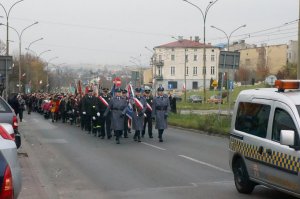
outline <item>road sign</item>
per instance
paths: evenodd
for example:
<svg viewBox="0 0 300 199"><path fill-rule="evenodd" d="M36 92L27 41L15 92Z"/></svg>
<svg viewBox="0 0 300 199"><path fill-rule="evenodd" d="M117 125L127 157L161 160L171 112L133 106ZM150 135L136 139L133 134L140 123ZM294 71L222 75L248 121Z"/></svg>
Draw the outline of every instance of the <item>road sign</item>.
<svg viewBox="0 0 300 199"><path fill-rule="evenodd" d="M121 80L121 78L120 77L116 77L115 79L114 77L113 83L118 87L120 87L122 83Z"/></svg>
<svg viewBox="0 0 300 199"><path fill-rule="evenodd" d="M237 69L239 68L240 56L240 52L222 51L220 51L219 66L219 68L226 69Z"/></svg>

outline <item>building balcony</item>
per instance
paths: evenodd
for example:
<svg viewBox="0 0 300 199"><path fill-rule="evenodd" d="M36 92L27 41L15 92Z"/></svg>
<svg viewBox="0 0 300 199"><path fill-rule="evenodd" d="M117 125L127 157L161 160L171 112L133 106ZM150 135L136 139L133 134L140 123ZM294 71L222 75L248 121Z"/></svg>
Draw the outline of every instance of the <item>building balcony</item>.
<svg viewBox="0 0 300 199"><path fill-rule="evenodd" d="M155 78L156 80L161 81L163 80L163 76L161 75L156 75Z"/></svg>
<svg viewBox="0 0 300 199"><path fill-rule="evenodd" d="M164 66L164 61L160 60L162 61L155 61L153 62L155 66L160 67Z"/></svg>

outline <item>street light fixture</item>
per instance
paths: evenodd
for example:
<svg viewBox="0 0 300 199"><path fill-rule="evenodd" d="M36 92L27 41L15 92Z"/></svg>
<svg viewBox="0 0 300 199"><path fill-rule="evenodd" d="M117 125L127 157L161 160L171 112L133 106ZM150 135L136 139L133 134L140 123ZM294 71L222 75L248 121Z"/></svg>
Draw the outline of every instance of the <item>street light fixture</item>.
<svg viewBox="0 0 300 199"><path fill-rule="evenodd" d="M223 30L217 27L213 26L210 27L220 31L224 33L227 39L227 51L229 51L230 43L230 39L233 34L233 33L242 28L246 27L246 24L242 25L233 30L229 35ZM229 81L229 73L230 71L228 67L227 72L227 88L228 92L227 97L227 103L229 104L228 113L230 113L230 91L229 86L230 88Z"/></svg>
<svg viewBox="0 0 300 199"><path fill-rule="evenodd" d="M27 49L29 50L31 45L39 41L45 39L43 38L44 37L40 38L31 42L28 46Z"/></svg>
<svg viewBox="0 0 300 199"><path fill-rule="evenodd" d="M156 53L155 51L151 49L146 46L145 45L145 49L152 53L153 54L151 58L152 76L153 74L152 81L152 88L154 91L155 97L156 95L156 67L155 63L156 59ZM154 67L154 72L153 70Z"/></svg>
<svg viewBox="0 0 300 199"><path fill-rule="evenodd" d="M24 28L21 32L20 34L15 28L14 28L10 26L7 26L12 29L17 33L19 40L19 92L21 92L21 73L22 75L21 70L21 48L22 40L22 36L24 32L24 31L33 26L39 23L37 22L34 23ZM1 23L0 25L2 25Z"/></svg>
<svg viewBox="0 0 300 199"><path fill-rule="evenodd" d="M51 51L51 49L47 49L49 50L46 50L42 52L38 55L38 58L40 58L42 54L46 53Z"/></svg>
<svg viewBox="0 0 300 199"><path fill-rule="evenodd" d="M0 3L0 5L3 9L6 15L6 21L7 33L6 48L6 54L8 57L9 53L9 19L10 13L13 7L17 4L25 0L20 0L16 2L9 8L8 13L4 6Z"/></svg>
<svg viewBox="0 0 300 199"><path fill-rule="evenodd" d="M203 20L203 39L204 43L203 52L204 50L203 57L203 84L204 98L204 102L206 102L206 24L207 16L208 12L210 9L218 0L212 1L210 1L204 12L203 12L201 8L193 3L187 0L182 0L185 2L197 8L201 13Z"/></svg>

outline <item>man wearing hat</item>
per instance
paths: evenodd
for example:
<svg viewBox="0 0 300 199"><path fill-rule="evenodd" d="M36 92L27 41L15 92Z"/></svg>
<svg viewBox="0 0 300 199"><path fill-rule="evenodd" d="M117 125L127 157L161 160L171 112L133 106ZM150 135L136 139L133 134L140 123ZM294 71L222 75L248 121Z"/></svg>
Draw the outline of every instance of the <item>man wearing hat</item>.
<svg viewBox="0 0 300 199"><path fill-rule="evenodd" d="M97 114L99 112L100 108L99 106L100 104L98 100L94 95L93 97L93 90L91 89L88 90L88 95L83 98L82 105L82 114L85 115L85 121L86 131L87 129L88 133L91 133L92 127L91 128L92 119L94 120L98 119L96 117L98 116L99 118L100 114L101 113Z"/></svg>
<svg viewBox="0 0 300 199"><path fill-rule="evenodd" d="M132 117L132 124L134 131L135 129L134 141L142 142L141 141L141 135L140 135L143 129L144 117L144 116L146 109L146 102L145 98L141 96L141 88L136 88L135 91L135 97L137 101L132 101L133 112Z"/></svg>
<svg viewBox="0 0 300 199"><path fill-rule="evenodd" d="M129 117L126 115L125 114L124 121L124 138L128 138L128 132L130 132L130 128L128 127L128 123ZM127 92L129 92L125 89L122 89L122 96L125 100L126 98L127 103L129 103L129 98L127 96Z"/></svg>
<svg viewBox="0 0 300 199"><path fill-rule="evenodd" d="M104 88L101 90L103 90L102 94L99 96L100 102L100 111L101 119L100 117L101 133L101 139L105 139L105 134L109 140L112 137L111 132L111 116L110 111L106 117L104 117L104 113L106 110L109 103L110 103L111 97L108 93L109 89L108 88Z"/></svg>
<svg viewBox="0 0 300 199"><path fill-rule="evenodd" d="M111 128L114 132L116 137L116 143L119 144L120 144L120 137L124 128L124 118L126 113L127 107L127 101L121 95L121 90L122 89L118 88L115 90L115 94L116 96L112 98L104 114L104 117L108 117L109 112L111 112Z"/></svg>
<svg viewBox="0 0 300 199"><path fill-rule="evenodd" d="M153 97L152 97L150 88L147 88L146 86L144 94L144 98L146 99L147 107L146 112L146 116L144 120L144 124L142 133L142 137L144 137L146 129L146 126L148 126L148 132L149 138L153 138L152 131L152 115L152 111Z"/></svg>
<svg viewBox="0 0 300 199"><path fill-rule="evenodd" d="M163 94L164 88L160 86L157 90L158 92L158 96L154 98L152 108L152 118L155 118L156 122L156 124L155 128L158 129L158 134L159 142L163 142L162 136L165 128L166 130L167 128L167 120L168 114L170 111L170 104L168 96Z"/></svg>

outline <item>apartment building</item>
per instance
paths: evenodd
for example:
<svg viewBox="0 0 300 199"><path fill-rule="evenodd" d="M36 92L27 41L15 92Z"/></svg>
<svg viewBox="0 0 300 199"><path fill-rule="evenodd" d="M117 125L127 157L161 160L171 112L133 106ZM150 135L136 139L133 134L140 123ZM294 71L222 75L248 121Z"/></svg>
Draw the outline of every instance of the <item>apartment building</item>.
<svg viewBox="0 0 300 199"><path fill-rule="evenodd" d="M204 48L204 44L199 42L199 37L195 37L194 40L191 36L190 40L179 38L178 41L173 42L161 45L154 48L153 63L152 62L153 72L153 80L154 84L153 87L155 88L161 85L168 90L183 90L186 88L187 90L196 89L204 89L204 81L205 83L205 87L209 89L211 78L218 79L218 69L219 57L220 51L218 47L215 47L210 44L206 44L206 67L204 68L203 60ZM203 78L205 73L205 79Z"/></svg>

